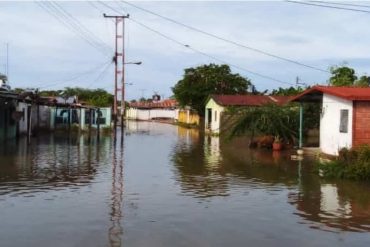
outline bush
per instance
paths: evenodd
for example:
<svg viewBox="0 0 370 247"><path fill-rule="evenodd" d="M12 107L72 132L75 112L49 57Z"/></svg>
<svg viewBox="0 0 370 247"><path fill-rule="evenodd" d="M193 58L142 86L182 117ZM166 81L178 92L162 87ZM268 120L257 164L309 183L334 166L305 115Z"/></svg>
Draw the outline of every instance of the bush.
<svg viewBox="0 0 370 247"><path fill-rule="evenodd" d="M332 161L325 163L321 163L317 166L324 177L330 177L351 179L358 180L370 180L370 146L366 145L362 145L351 149L344 148L339 151L339 155L337 160Z"/></svg>

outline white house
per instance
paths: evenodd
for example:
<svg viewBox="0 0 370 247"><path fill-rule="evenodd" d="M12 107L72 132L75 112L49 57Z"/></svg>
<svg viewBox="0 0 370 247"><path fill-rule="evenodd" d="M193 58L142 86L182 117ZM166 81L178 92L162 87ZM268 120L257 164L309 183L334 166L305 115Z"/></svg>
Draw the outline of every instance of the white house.
<svg viewBox="0 0 370 247"><path fill-rule="evenodd" d="M334 155L338 155L338 151L342 148L350 148L357 145L366 144L370 144L370 88L342 87L314 86L295 97L291 100L302 103L307 102L316 102L321 104L320 133L320 148L323 153Z"/></svg>
<svg viewBox="0 0 370 247"><path fill-rule="evenodd" d="M256 95L211 95L208 99L206 103L205 110L205 130L213 134L219 134L222 127L221 121L222 113L226 111L228 107L252 107L261 106L267 104L283 104L290 100L291 97L283 96L278 96Z"/></svg>
<svg viewBox="0 0 370 247"><path fill-rule="evenodd" d="M168 99L158 102L140 102L130 103L128 108L126 110L126 118L134 120L148 120L163 119L167 119L178 120L178 113L177 104L176 100Z"/></svg>

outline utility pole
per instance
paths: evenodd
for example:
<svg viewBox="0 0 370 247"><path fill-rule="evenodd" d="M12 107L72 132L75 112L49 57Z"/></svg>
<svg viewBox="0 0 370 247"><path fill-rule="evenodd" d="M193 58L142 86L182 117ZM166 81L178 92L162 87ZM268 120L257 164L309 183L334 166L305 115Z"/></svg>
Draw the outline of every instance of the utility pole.
<svg viewBox="0 0 370 247"><path fill-rule="evenodd" d="M120 73L121 75L121 95L122 93L121 102L121 117L122 121L121 124L123 125L124 103L124 92L125 94L124 87L124 32L124 22L125 18L129 18L129 15L125 15L115 16L103 14L104 18L114 18L115 20L115 54L113 58L113 62L115 63L115 71L114 94L114 103L113 107L114 123L114 129L116 130L117 125L118 113L117 92L118 94L118 79ZM120 52L118 52L119 48L118 44L120 39L122 39L121 42L122 47ZM118 60L121 55L122 60L122 64L120 64L120 69L119 66L119 62ZM120 33L119 28L118 30L119 23L122 23L122 28Z"/></svg>

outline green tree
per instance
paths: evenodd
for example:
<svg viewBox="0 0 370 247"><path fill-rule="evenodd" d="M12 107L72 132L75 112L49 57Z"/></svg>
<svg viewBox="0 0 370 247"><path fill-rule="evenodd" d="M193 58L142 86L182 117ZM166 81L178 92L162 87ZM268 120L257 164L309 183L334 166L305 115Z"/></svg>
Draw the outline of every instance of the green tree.
<svg viewBox="0 0 370 247"><path fill-rule="evenodd" d="M283 88L279 87L278 89L274 89L271 94L271 95L288 96L293 96L298 94L306 90L301 87L294 87L292 86L288 88Z"/></svg>
<svg viewBox="0 0 370 247"><path fill-rule="evenodd" d="M59 90L41 91L40 94L42 96L58 96L62 94L68 96L78 96L79 101L85 101L87 104L102 107L108 107L112 105L113 103L113 95L102 89L89 89L77 87L73 88L69 87L67 87L63 90Z"/></svg>
<svg viewBox="0 0 370 247"><path fill-rule="evenodd" d="M287 106L278 106L274 104L269 104L264 106L258 107L250 107L242 110L242 112L239 112L240 116L235 125L231 129L231 137L243 134L248 134L252 136L257 135L269 135L278 136L283 139L289 141L295 140L297 137L297 132L299 124L298 117L299 112L297 107Z"/></svg>
<svg viewBox="0 0 370 247"><path fill-rule="evenodd" d="M370 85L370 77L365 75L361 76L355 83L355 86L360 87L369 87Z"/></svg>
<svg viewBox="0 0 370 247"><path fill-rule="evenodd" d="M241 76L242 75L231 73L230 67L227 65L222 65L211 64L207 65L203 65L195 68L188 68L184 70L185 72L183 79L177 82L177 83L172 89L175 97L181 106L189 106L198 111L198 112L202 117L204 114L204 109L207 98L211 94L246 94L248 89L251 84L250 80Z"/></svg>
<svg viewBox="0 0 370 247"><path fill-rule="evenodd" d="M355 74L355 70L349 67L345 66L337 67L339 66L334 66L330 68L330 71L332 75L329 79L329 84L332 86L353 86L355 81L357 80L357 76Z"/></svg>

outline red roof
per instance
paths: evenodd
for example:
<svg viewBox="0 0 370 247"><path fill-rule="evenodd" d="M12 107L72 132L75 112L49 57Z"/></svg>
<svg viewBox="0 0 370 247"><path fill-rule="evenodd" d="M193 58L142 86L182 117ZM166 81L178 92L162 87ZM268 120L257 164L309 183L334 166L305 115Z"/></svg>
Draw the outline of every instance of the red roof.
<svg viewBox="0 0 370 247"><path fill-rule="evenodd" d="M267 104L276 104L281 105L286 103L290 101L292 97L288 96L279 96L257 95L211 95L211 98L218 104L224 106L261 106Z"/></svg>
<svg viewBox="0 0 370 247"><path fill-rule="evenodd" d="M291 99L293 101L299 101L304 96L308 96L311 94L323 93L335 96L349 100L368 101L370 101L370 89L369 87L365 88L359 87L344 87L324 86L315 86L311 88L306 90L300 94L296 96Z"/></svg>
<svg viewBox="0 0 370 247"><path fill-rule="evenodd" d="M135 108L147 109L156 108L165 108L163 109L170 108L175 108L177 105L177 101L173 99L167 99L162 101L156 102L134 102L129 104L130 107Z"/></svg>

